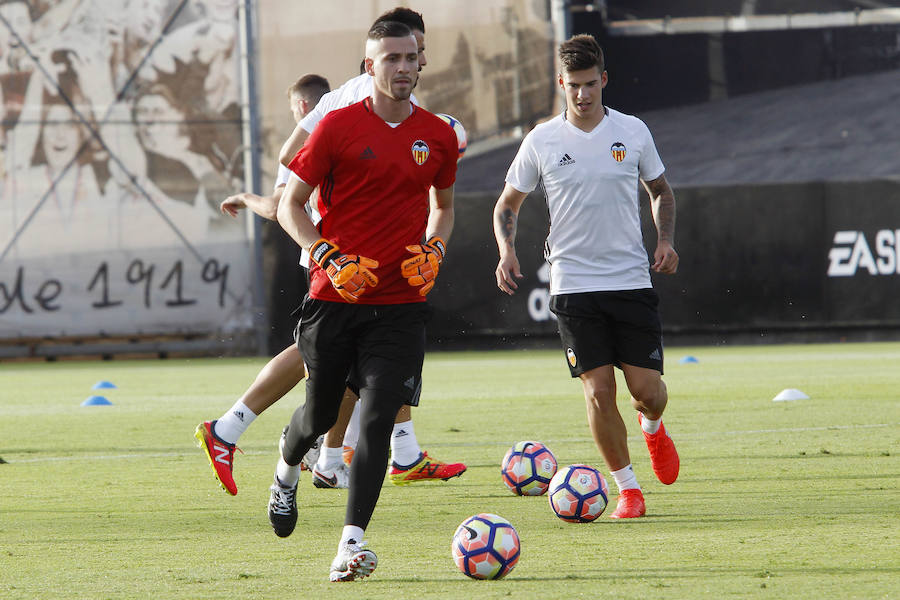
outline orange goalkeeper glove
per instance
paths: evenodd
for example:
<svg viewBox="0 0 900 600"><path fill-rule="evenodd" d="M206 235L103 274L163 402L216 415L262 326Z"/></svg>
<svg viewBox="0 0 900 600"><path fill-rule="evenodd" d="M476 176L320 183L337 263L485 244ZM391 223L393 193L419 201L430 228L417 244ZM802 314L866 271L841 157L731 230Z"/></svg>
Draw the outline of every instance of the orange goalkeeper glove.
<svg viewBox="0 0 900 600"><path fill-rule="evenodd" d="M367 287L373 287L377 285L378 279L370 269L378 267L378 262L368 258L356 255L346 255L340 252L337 245L323 238L312 244L310 248L310 256L315 263L324 270L337 292L349 303L356 303Z"/></svg>
<svg viewBox="0 0 900 600"><path fill-rule="evenodd" d="M421 286L419 292L423 297L433 288L435 279L438 273L440 264L445 254L445 243L439 236L433 236L423 245L412 245L405 247L409 252L414 253L413 257L404 261L401 265L401 272L411 286Z"/></svg>

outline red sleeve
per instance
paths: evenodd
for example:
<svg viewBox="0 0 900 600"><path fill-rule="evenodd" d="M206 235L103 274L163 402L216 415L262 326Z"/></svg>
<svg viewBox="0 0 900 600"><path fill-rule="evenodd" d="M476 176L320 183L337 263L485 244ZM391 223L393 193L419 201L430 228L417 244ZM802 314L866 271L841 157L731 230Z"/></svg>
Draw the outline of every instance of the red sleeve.
<svg viewBox="0 0 900 600"><path fill-rule="evenodd" d="M449 134L446 138L446 142L449 150L447 154L447 158L434 178L433 182L433 186L438 189L444 189L452 186L455 182L457 168L458 148L458 141L455 134L451 128L445 127Z"/></svg>

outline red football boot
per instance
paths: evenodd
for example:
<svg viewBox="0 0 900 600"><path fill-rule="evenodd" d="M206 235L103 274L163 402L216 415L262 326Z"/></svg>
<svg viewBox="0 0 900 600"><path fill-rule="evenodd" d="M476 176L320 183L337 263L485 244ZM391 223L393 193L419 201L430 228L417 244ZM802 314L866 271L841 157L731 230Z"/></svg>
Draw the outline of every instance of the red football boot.
<svg viewBox="0 0 900 600"><path fill-rule="evenodd" d="M217 437L213 431L214 421L205 421L197 426L195 433L198 446L205 451L214 472L216 478L225 491L231 495L237 495L237 488L232 475L234 456L234 451L238 448L233 444L228 444Z"/></svg>
<svg viewBox="0 0 900 600"><path fill-rule="evenodd" d="M618 497L616 510L609 517L613 519L636 518L643 516L645 513L645 503L641 489L627 489L621 491Z"/></svg>
<svg viewBox="0 0 900 600"><path fill-rule="evenodd" d="M675 482L679 473L680 461L674 443L666 431L664 426L661 422L658 431L654 434L649 434L642 430L649 452L653 471L661 483L669 485ZM638 413L639 425L642 421L642 414Z"/></svg>

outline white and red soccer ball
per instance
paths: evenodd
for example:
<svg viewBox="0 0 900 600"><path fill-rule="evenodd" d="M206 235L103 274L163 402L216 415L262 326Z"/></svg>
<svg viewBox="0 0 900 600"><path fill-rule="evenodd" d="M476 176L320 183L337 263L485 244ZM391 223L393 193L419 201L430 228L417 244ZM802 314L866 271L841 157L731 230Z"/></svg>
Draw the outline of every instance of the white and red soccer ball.
<svg viewBox="0 0 900 600"><path fill-rule="evenodd" d="M516 530L508 521L497 515L489 513L481 513L465 519L458 527L452 539L451 552L455 564L463 574L475 579L499 579L505 576L515 567L520 555L520 541Z"/></svg>
<svg viewBox="0 0 900 600"><path fill-rule="evenodd" d="M504 483L514 494L528 496L536 496L544 494L549 486L552 478L557 471L557 462L551 451L543 443L532 441L520 441L511 447L505 455L501 463L501 472Z"/></svg>
<svg viewBox="0 0 900 600"><path fill-rule="evenodd" d="M560 469L553 477L550 483L548 493L550 506L560 519L570 522L591 522L598 518L606 508L608 501L608 487L604 477L598 470L588 465L580 464L573 464Z"/></svg>
<svg viewBox="0 0 900 600"><path fill-rule="evenodd" d="M467 147L467 134L465 129L459 120L449 114L437 113L436 116L447 122L456 134L458 142L458 159L462 159Z"/></svg>

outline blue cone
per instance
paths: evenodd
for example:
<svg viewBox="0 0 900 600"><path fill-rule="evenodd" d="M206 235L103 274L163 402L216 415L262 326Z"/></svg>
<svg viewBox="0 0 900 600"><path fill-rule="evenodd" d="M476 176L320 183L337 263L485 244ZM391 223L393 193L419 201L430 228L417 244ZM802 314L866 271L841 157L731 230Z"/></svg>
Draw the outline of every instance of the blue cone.
<svg viewBox="0 0 900 600"><path fill-rule="evenodd" d="M103 380L95 384L91 389L117 389L117 386L111 382Z"/></svg>
<svg viewBox="0 0 900 600"><path fill-rule="evenodd" d="M81 404L81 406L90 406L109 405L113 405L109 400L102 396L91 396L85 400Z"/></svg>
<svg viewBox="0 0 900 600"><path fill-rule="evenodd" d="M686 356L680 359L680 364L686 364L699 363L699 361L696 357L689 355Z"/></svg>

